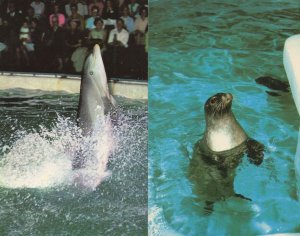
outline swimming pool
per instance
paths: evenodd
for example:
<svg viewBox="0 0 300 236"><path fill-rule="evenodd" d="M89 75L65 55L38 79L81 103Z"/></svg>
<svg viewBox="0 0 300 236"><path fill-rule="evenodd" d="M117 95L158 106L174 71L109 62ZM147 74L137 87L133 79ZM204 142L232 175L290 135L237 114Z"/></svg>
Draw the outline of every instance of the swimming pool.
<svg viewBox="0 0 300 236"><path fill-rule="evenodd" d="M77 128L75 124L79 95L56 92L47 92L35 90L12 89L0 91L0 124L1 128L0 151L0 186L1 212L0 235L128 235L147 235L147 102L143 100L133 100L117 97L119 108L112 116L114 120L113 129L114 136L117 140L117 146L109 159L108 169L112 174L94 190L69 184L67 176L70 168L70 160L65 157L69 155L58 151L61 146L68 144L76 144L77 138L76 134ZM53 173L46 176L48 166Z"/></svg>
<svg viewBox="0 0 300 236"><path fill-rule="evenodd" d="M287 37L299 32L297 25L297 17L300 5L298 1L184 1L151 1L150 49L149 112L149 231L150 235L254 235L284 232L300 232L300 205L297 200L294 162L299 126L299 118L290 92L277 97L269 96L266 88L255 83L256 78L267 75L287 81L282 61L282 54L284 42ZM193 185L187 177L187 171L194 144L203 136L205 125L203 105L208 98L218 92L230 92L234 96L232 109L240 123L249 136L263 143L266 147L265 159L261 166L250 165L245 158L237 169L234 185L236 191L252 199L252 202L234 198L216 203L213 213L207 216L202 213L193 192Z"/></svg>

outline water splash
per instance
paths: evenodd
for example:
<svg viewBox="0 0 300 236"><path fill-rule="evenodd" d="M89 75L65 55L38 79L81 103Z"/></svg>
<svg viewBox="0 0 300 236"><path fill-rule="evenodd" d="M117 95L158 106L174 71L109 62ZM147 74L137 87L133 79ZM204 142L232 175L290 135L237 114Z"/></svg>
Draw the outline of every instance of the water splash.
<svg viewBox="0 0 300 236"><path fill-rule="evenodd" d="M82 135L82 130L73 122L69 118L65 118L58 116L57 121L50 129L41 125L39 130L28 131L24 130L18 131L15 135L14 140L16 140L10 148L6 146L2 149L3 157L0 162L0 185L9 188L45 188L54 187L62 185L72 185L79 186L94 190L103 180L109 176L109 172L107 169L108 160L114 149L114 135L110 121L109 116L106 116L98 120L96 127L91 134L84 137ZM85 161L84 169L72 170L72 160L80 153Z"/></svg>

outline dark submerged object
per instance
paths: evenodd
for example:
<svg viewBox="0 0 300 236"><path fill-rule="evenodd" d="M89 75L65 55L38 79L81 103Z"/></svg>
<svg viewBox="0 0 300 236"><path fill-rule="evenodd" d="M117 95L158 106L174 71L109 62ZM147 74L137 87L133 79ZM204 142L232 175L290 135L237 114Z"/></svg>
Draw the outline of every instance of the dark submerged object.
<svg viewBox="0 0 300 236"><path fill-rule="evenodd" d="M289 87L290 87L288 82L283 81L276 79L273 78L269 76L263 76L256 79L255 78L256 83L263 85L273 90L275 90L285 92L289 92ZM274 92L266 91L269 95L274 96L280 96L278 93Z"/></svg>
<svg viewBox="0 0 300 236"><path fill-rule="evenodd" d="M208 99L205 105L206 121L206 131L204 137L197 142L194 147L192 159L191 159L188 171L188 177L194 185L193 190L197 196L197 200L204 203L204 214L212 214L214 202L226 199L232 197L236 197L247 200L252 200L240 194L234 192L234 180L237 168L246 153L249 161L249 162L255 165L259 165L262 163L264 155L264 145L253 139L249 138L241 127L240 127L231 110L232 94L218 93ZM229 149L221 151L213 151L209 146L210 139L208 137L210 132L217 132L222 124L227 131L231 141ZM241 138L236 142L236 137ZM241 130L235 129L239 126ZM217 130L214 126L214 125L218 126Z"/></svg>

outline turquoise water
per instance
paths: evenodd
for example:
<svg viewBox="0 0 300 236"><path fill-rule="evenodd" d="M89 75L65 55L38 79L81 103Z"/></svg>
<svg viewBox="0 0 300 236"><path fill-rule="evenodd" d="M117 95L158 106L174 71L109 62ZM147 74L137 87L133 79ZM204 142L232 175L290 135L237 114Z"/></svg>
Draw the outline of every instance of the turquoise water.
<svg viewBox="0 0 300 236"><path fill-rule="evenodd" d="M172 1L151 1L150 44L149 117L149 235L253 235L277 233L300 232L300 206L296 194L296 182L294 165L299 125L299 118L290 92L277 97L270 96L265 92L269 89L255 83L257 77L268 75L287 82L282 60L283 45L286 38L300 32L298 18L300 10L300 1L202 1L190 0ZM186 176L194 144L202 137L205 127L203 105L208 98L218 92L229 92L233 94L233 112L248 135L264 144L266 148L264 163L259 166L250 165L245 157L236 171L234 186L236 192L252 199L252 202L234 197L215 203L213 214L204 215L193 190L193 185Z"/></svg>
<svg viewBox="0 0 300 236"><path fill-rule="evenodd" d="M1 201L0 212L0 235L147 235L147 103L143 101L117 98L119 108L112 114L113 124L113 134L117 141L117 146L109 159L107 169L111 172L110 176L95 189L86 188L79 185L71 185L67 183L66 175L71 160L66 159L67 153L62 154L54 151L67 143L71 144L77 140L75 120L76 116L79 96L61 93L49 93L16 89L12 90L0 91L0 125L1 129L0 150L0 167L1 171L0 188L0 197ZM40 163L45 163L56 176L39 173ZM4 182L5 177L14 181L12 182ZM12 171L5 176L8 166ZM47 168L41 169L47 173Z"/></svg>

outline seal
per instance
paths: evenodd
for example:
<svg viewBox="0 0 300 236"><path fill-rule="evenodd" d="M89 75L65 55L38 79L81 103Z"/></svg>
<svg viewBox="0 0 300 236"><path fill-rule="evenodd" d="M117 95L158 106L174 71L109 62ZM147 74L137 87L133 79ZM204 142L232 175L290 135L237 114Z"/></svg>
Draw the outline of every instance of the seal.
<svg viewBox="0 0 300 236"><path fill-rule="evenodd" d="M246 152L249 162L256 165L262 164L264 153L264 145L255 140L248 137L248 136L236 119L231 109L233 97L230 93L217 93L206 101L204 108L205 112L206 127L204 135L194 146L193 155L189 167L188 174L189 178L194 184L194 191L199 200L205 203L204 210L208 214L212 212L214 202L226 199L233 196L248 200L250 199L234 192L234 183L235 171Z"/></svg>

